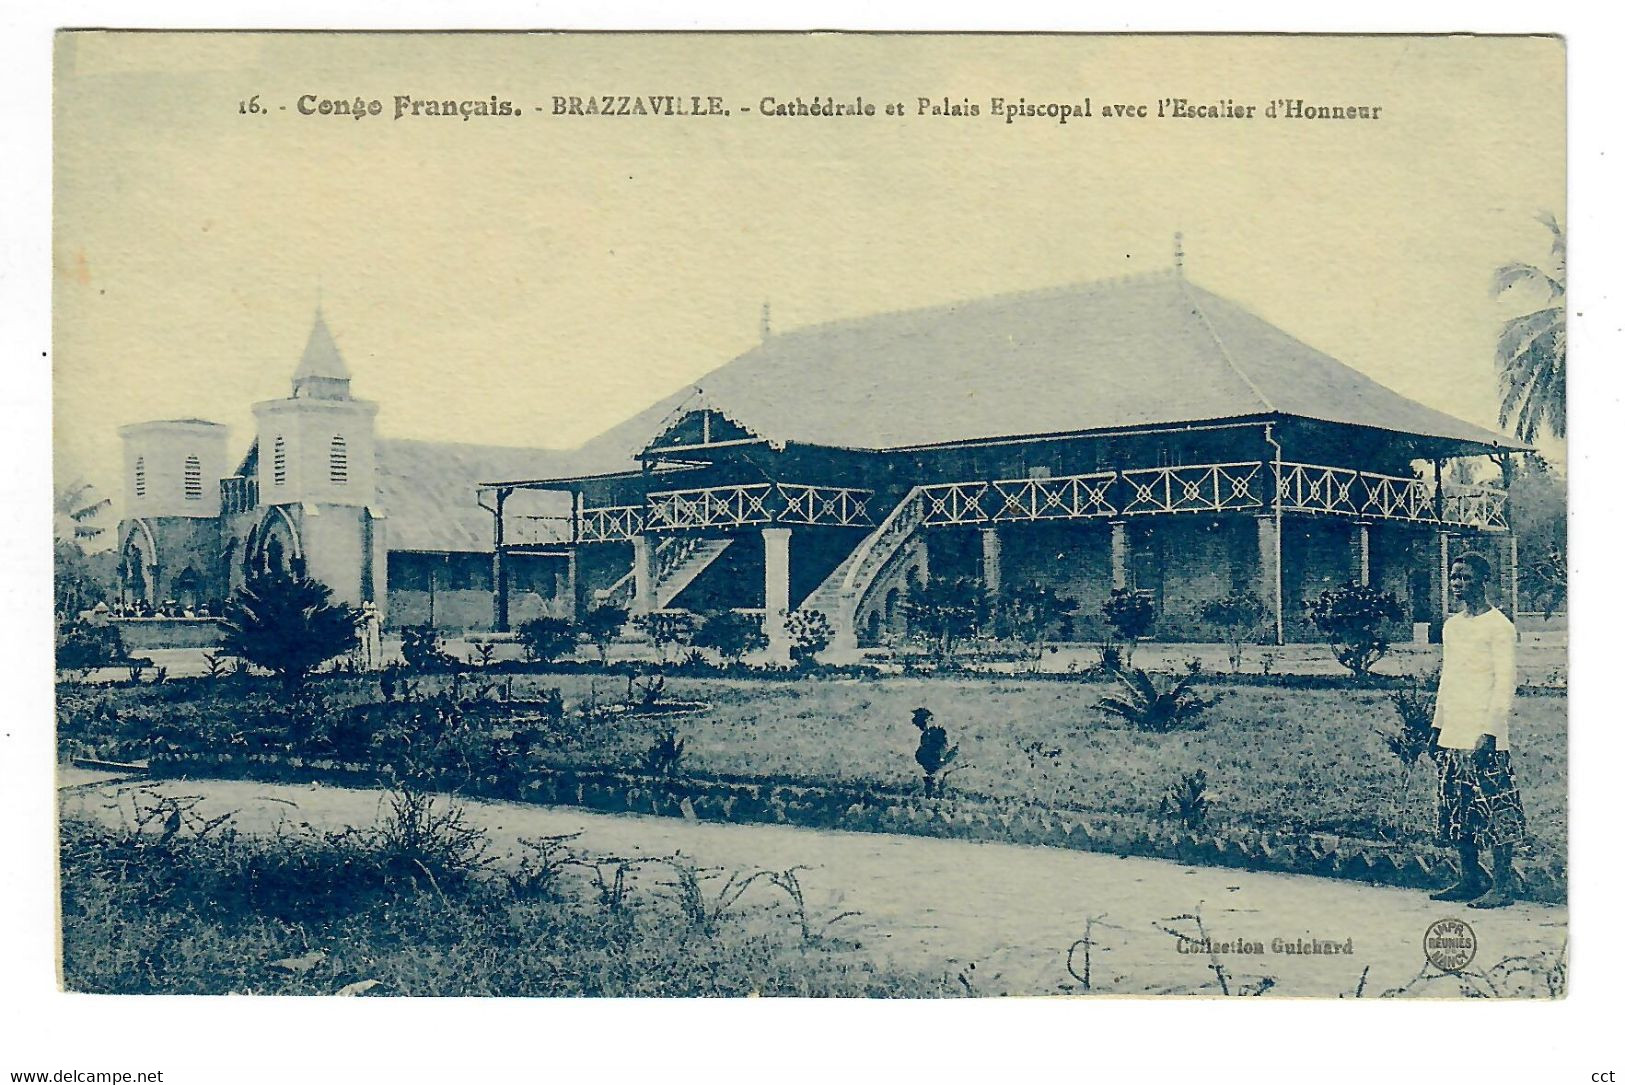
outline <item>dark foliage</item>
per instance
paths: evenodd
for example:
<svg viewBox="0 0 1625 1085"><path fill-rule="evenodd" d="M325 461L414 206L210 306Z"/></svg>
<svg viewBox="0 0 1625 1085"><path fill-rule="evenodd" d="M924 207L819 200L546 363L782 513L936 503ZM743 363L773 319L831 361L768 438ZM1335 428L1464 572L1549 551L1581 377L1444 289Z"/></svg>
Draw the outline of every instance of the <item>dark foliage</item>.
<svg viewBox="0 0 1625 1085"><path fill-rule="evenodd" d="M1206 700L1189 689L1198 678L1197 674L1186 674L1165 687L1160 685L1143 669L1134 668L1118 673L1119 683L1125 694L1121 697L1104 697L1099 702L1099 708L1108 714L1120 718L1140 730L1155 733L1165 733L1178 730L1197 729L1206 725L1201 716L1218 701L1218 695Z"/></svg>
<svg viewBox="0 0 1625 1085"><path fill-rule="evenodd" d="M1205 602L1199 612L1202 621L1212 627L1226 644L1232 672L1240 671L1245 646L1257 642L1262 633L1269 610L1263 600L1253 592L1243 592Z"/></svg>
<svg viewBox="0 0 1625 1085"><path fill-rule="evenodd" d="M707 614L693 637L693 644L699 647L712 649L726 662L736 662L749 653L766 649L768 642L758 618L730 610L725 610Z"/></svg>
<svg viewBox="0 0 1625 1085"><path fill-rule="evenodd" d="M224 651L279 675L287 684L298 684L323 663L353 649L358 639L359 612L348 606L332 602L332 589L313 579L273 570L252 574L224 606Z"/></svg>
<svg viewBox="0 0 1625 1085"><path fill-rule="evenodd" d="M401 630L402 656L407 667L413 671L421 673L445 672L454 669L461 663L444 649L438 629L429 625L403 626Z"/></svg>
<svg viewBox="0 0 1625 1085"><path fill-rule="evenodd" d="M581 624L583 631L599 653L600 662L606 664L609 647L620 634L628 620L628 608L610 604L602 604L589 610Z"/></svg>
<svg viewBox="0 0 1625 1085"><path fill-rule="evenodd" d="M1390 693L1390 700L1400 718L1400 730L1383 733L1384 744L1407 769L1412 766L1425 754L1430 754L1433 747L1433 715L1436 693L1436 678L1426 683L1413 679L1403 688Z"/></svg>
<svg viewBox="0 0 1625 1085"><path fill-rule="evenodd" d="M1175 821L1188 831L1197 832L1206 827L1209 810L1209 801L1207 795L1207 773L1199 768L1194 772L1182 775L1166 792L1159 806L1159 816Z"/></svg>
<svg viewBox="0 0 1625 1085"><path fill-rule="evenodd" d="M1331 642L1336 660L1357 676L1368 674L1375 663L1388 653L1390 646L1388 625L1404 620L1404 612L1395 596L1374 586L1351 583L1339 588L1324 591L1305 605L1308 615L1315 628Z"/></svg>
<svg viewBox="0 0 1625 1085"><path fill-rule="evenodd" d="M827 616L819 611L796 611L786 619L786 633L788 638L791 661L800 666L806 666L815 662L817 655L828 648L833 639L833 629Z"/></svg>
<svg viewBox="0 0 1625 1085"><path fill-rule="evenodd" d="M988 624L991 609L982 582L972 577L931 578L925 585L911 589L904 600L903 608L911 634L926 641L937 659L949 658L959 643L974 637Z"/></svg>
<svg viewBox="0 0 1625 1085"><path fill-rule="evenodd" d="M1073 631L1073 617L1078 608L1076 601L1060 595L1047 585L1034 581L1010 584L1001 591L996 604L996 624L1000 634L1029 646L1036 656L1041 653L1046 642L1052 639L1069 640Z"/></svg>
<svg viewBox="0 0 1625 1085"><path fill-rule="evenodd" d="M527 660L539 662L552 662L573 652L577 640L578 630L574 623L566 619L554 617L539 617L522 622L516 632Z"/></svg>
<svg viewBox="0 0 1625 1085"><path fill-rule="evenodd" d="M56 642L56 668L63 670L83 670L125 663L129 659L117 628L109 625L93 625L85 623L73 623L60 631Z"/></svg>
<svg viewBox="0 0 1625 1085"><path fill-rule="evenodd" d="M692 643L697 625L692 616L683 612L668 612L658 611L634 618L634 625L649 637L663 661L668 660L672 651Z"/></svg>

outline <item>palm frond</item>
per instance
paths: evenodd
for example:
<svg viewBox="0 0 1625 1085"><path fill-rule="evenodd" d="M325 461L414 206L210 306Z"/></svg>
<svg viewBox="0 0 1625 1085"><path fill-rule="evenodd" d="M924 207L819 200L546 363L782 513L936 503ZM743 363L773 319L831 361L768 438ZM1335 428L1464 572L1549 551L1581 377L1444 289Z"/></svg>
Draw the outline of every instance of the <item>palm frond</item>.
<svg viewBox="0 0 1625 1085"><path fill-rule="evenodd" d="M1564 295L1564 284L1536 265L1525 262L1513 262L1497 268L1492 278L1491 297L1497 297L1516 286L1527 281L1546 290L1548 297L1555 298Z"/></svg>
<svg viewBox="0 0 1625 1085"><path fill-rule="evenodd" d="M1130 702L1115 697L1103 697L1097 703L1097 707L1109 713L1121 716L1131 720L1137 717L1141 710L1141 707Z"/></svg>
<svg viewBox="0 0 1625 1085"><path fill-rule="evenodd" d="M1548 230L1552 235L1551 256L1557 266L1559 277L1563 277L1566 270L1566 238L1564 229L1551 212L1547 211L1538 212L1536 217Z"/></svg>

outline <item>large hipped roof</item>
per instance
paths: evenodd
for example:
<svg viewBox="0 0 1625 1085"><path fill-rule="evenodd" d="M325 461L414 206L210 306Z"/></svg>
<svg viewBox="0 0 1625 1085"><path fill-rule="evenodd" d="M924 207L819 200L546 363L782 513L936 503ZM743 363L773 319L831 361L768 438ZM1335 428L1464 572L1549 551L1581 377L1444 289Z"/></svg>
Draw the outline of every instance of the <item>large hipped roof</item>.
<svg viewBox="0 0 1625 1085"><path fill-rule="evenodd" d="M1411 400L1298 340L1237 305L1168 272L1143 277L1006 295L931 308L864 317L771 335L758 346L639 415L651 438L686 408L714 408L774 444L797 443L864 449L908 448L1002 438L1273 416L1294 416L1488 447L1521 447L1511 439Z"/></svg>

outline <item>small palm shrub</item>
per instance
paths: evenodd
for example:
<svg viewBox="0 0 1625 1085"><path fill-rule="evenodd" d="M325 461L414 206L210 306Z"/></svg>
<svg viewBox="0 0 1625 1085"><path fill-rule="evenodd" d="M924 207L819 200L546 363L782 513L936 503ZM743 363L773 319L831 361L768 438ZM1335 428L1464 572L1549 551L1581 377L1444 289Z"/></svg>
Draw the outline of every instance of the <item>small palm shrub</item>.
<svg viewBox="0 0 1625 1085"><path fill-rule="evenodd" d="M1390 649L1387 625L1403 620L1404 614L1396 597L1373 586L1350 583L1342 587L1325 591L1305 604L1309 619L1318 631L1330 641L1336 660L1356 676L1365 676Z"/></svg>
<svg viewBox="0 0 1625 1085"><path fill-rule="evenodd" d="M1207 776L1205 770L1199 769L1192 773L1184 774L1168 788L1159 805L1159 816L1176 822L1189 831L1198 832L1206 826L1209 809L1209 800L1207 796Z"/></svg>
<svg viewBox="0 0 1625 1085"><path fill-rule="evenodd" d="M1433 717L1435 698L1435 685L1413 679L1406 687L1390 694L1390 700L1400 718L1400 729L1383 733L1385 745L1408 771L1425 754L1430 753L1433 745Z"/></svg>
<svg viewBox="0 0 1625 1085"><path fill-rule="evenodd" d="M521 623L516 632L526 658L535 662L552 662L570 653L575 647L577 631L575 624L566 619L554 617L539 617Z"/></svg>
<svg viewBox="0 0 1625 1085"><path fill-rule="evenodd" d="M358 641L359 612L346 605L333 602L331 588L311 578L274 570L252 574L224 605L224 652L279 675L287 685L296 686L324 662L351 651Z"/></svg>
<svg viewBox="0 0 1625 1085"><path fill-rule="evenodd" d="M684 752L685 742L674 728L668 728L658 734L655 741L645 755L644 766L649 773L658 776L671 777L677 774Z"/></svg>
<svg viewBox="0 0 1625 1085"><path fill-rule="evenodd" d="M1108 696L1101 699L1098 706L1103 712L1123 720L1138 730L1154 733L1163 733L1206 727L1202 715L1219 701L1217 696L1205 699L1192 692L1190 688L1197 678L1197 674L1186 674L1165 687L1160 685L1144 669L1135 668L1117 673L1123 695L1119 697Z"/></svg>

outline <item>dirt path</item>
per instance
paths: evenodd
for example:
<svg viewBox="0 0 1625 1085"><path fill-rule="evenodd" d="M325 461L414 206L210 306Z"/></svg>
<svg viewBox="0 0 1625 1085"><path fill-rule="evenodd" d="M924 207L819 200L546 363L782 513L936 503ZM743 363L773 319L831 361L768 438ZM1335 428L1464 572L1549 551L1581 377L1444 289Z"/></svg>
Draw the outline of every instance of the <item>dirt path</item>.
<svg viewBox="0 0 1625 1085"><path fill-rule="evenodd" d="M1265 975L1276 980L1272 995L1329 996L1351 993L1368 965L1370 995L1407 983L1423 968L1423 934L1436 919L1464 918L1472 925L1479 945L1473 971L1516 956L1555 961L1567 939L1567 908L1527 904L1491 912L1432 902L1423 893L1303 876L1188 867L1170 862L1013 845L751 825L726 825L505 803L470 802L471 816L488 829L498 852L517 853L517 837L580 832L579 850L626 857L680 853L701 865L737 869L813 867L801 875L810 912L827 916L851 909L862 915L835 928L878 961L969 976L980 993L1045 994L1078 989L1066 966L1068 949L1084 935L1086 917L1103 917L1093 930L1093 988L1128 994L1194 989L1215 982L1207 954L1181 952L1179 940L1159 930L1157 921L1199 909L1211 940L1258 943L1262 952L1222 956L1234 984ZM204 796L200 811L236 811L239 828L256 833L283 821L329 828L371 823L380 811L381 793L320 786L286 786L230 781L171 781L154 784L162 793ZM60 778L62 809L113 819L116 792L136 785L69 769ZM1352 956L1275 952L1274 940L1354 943ZM1419 984L1415 994L1458 995L1460 982L1445 978ZM1544 978L1516 975L1510 981L1545 992Z"/></svg>

